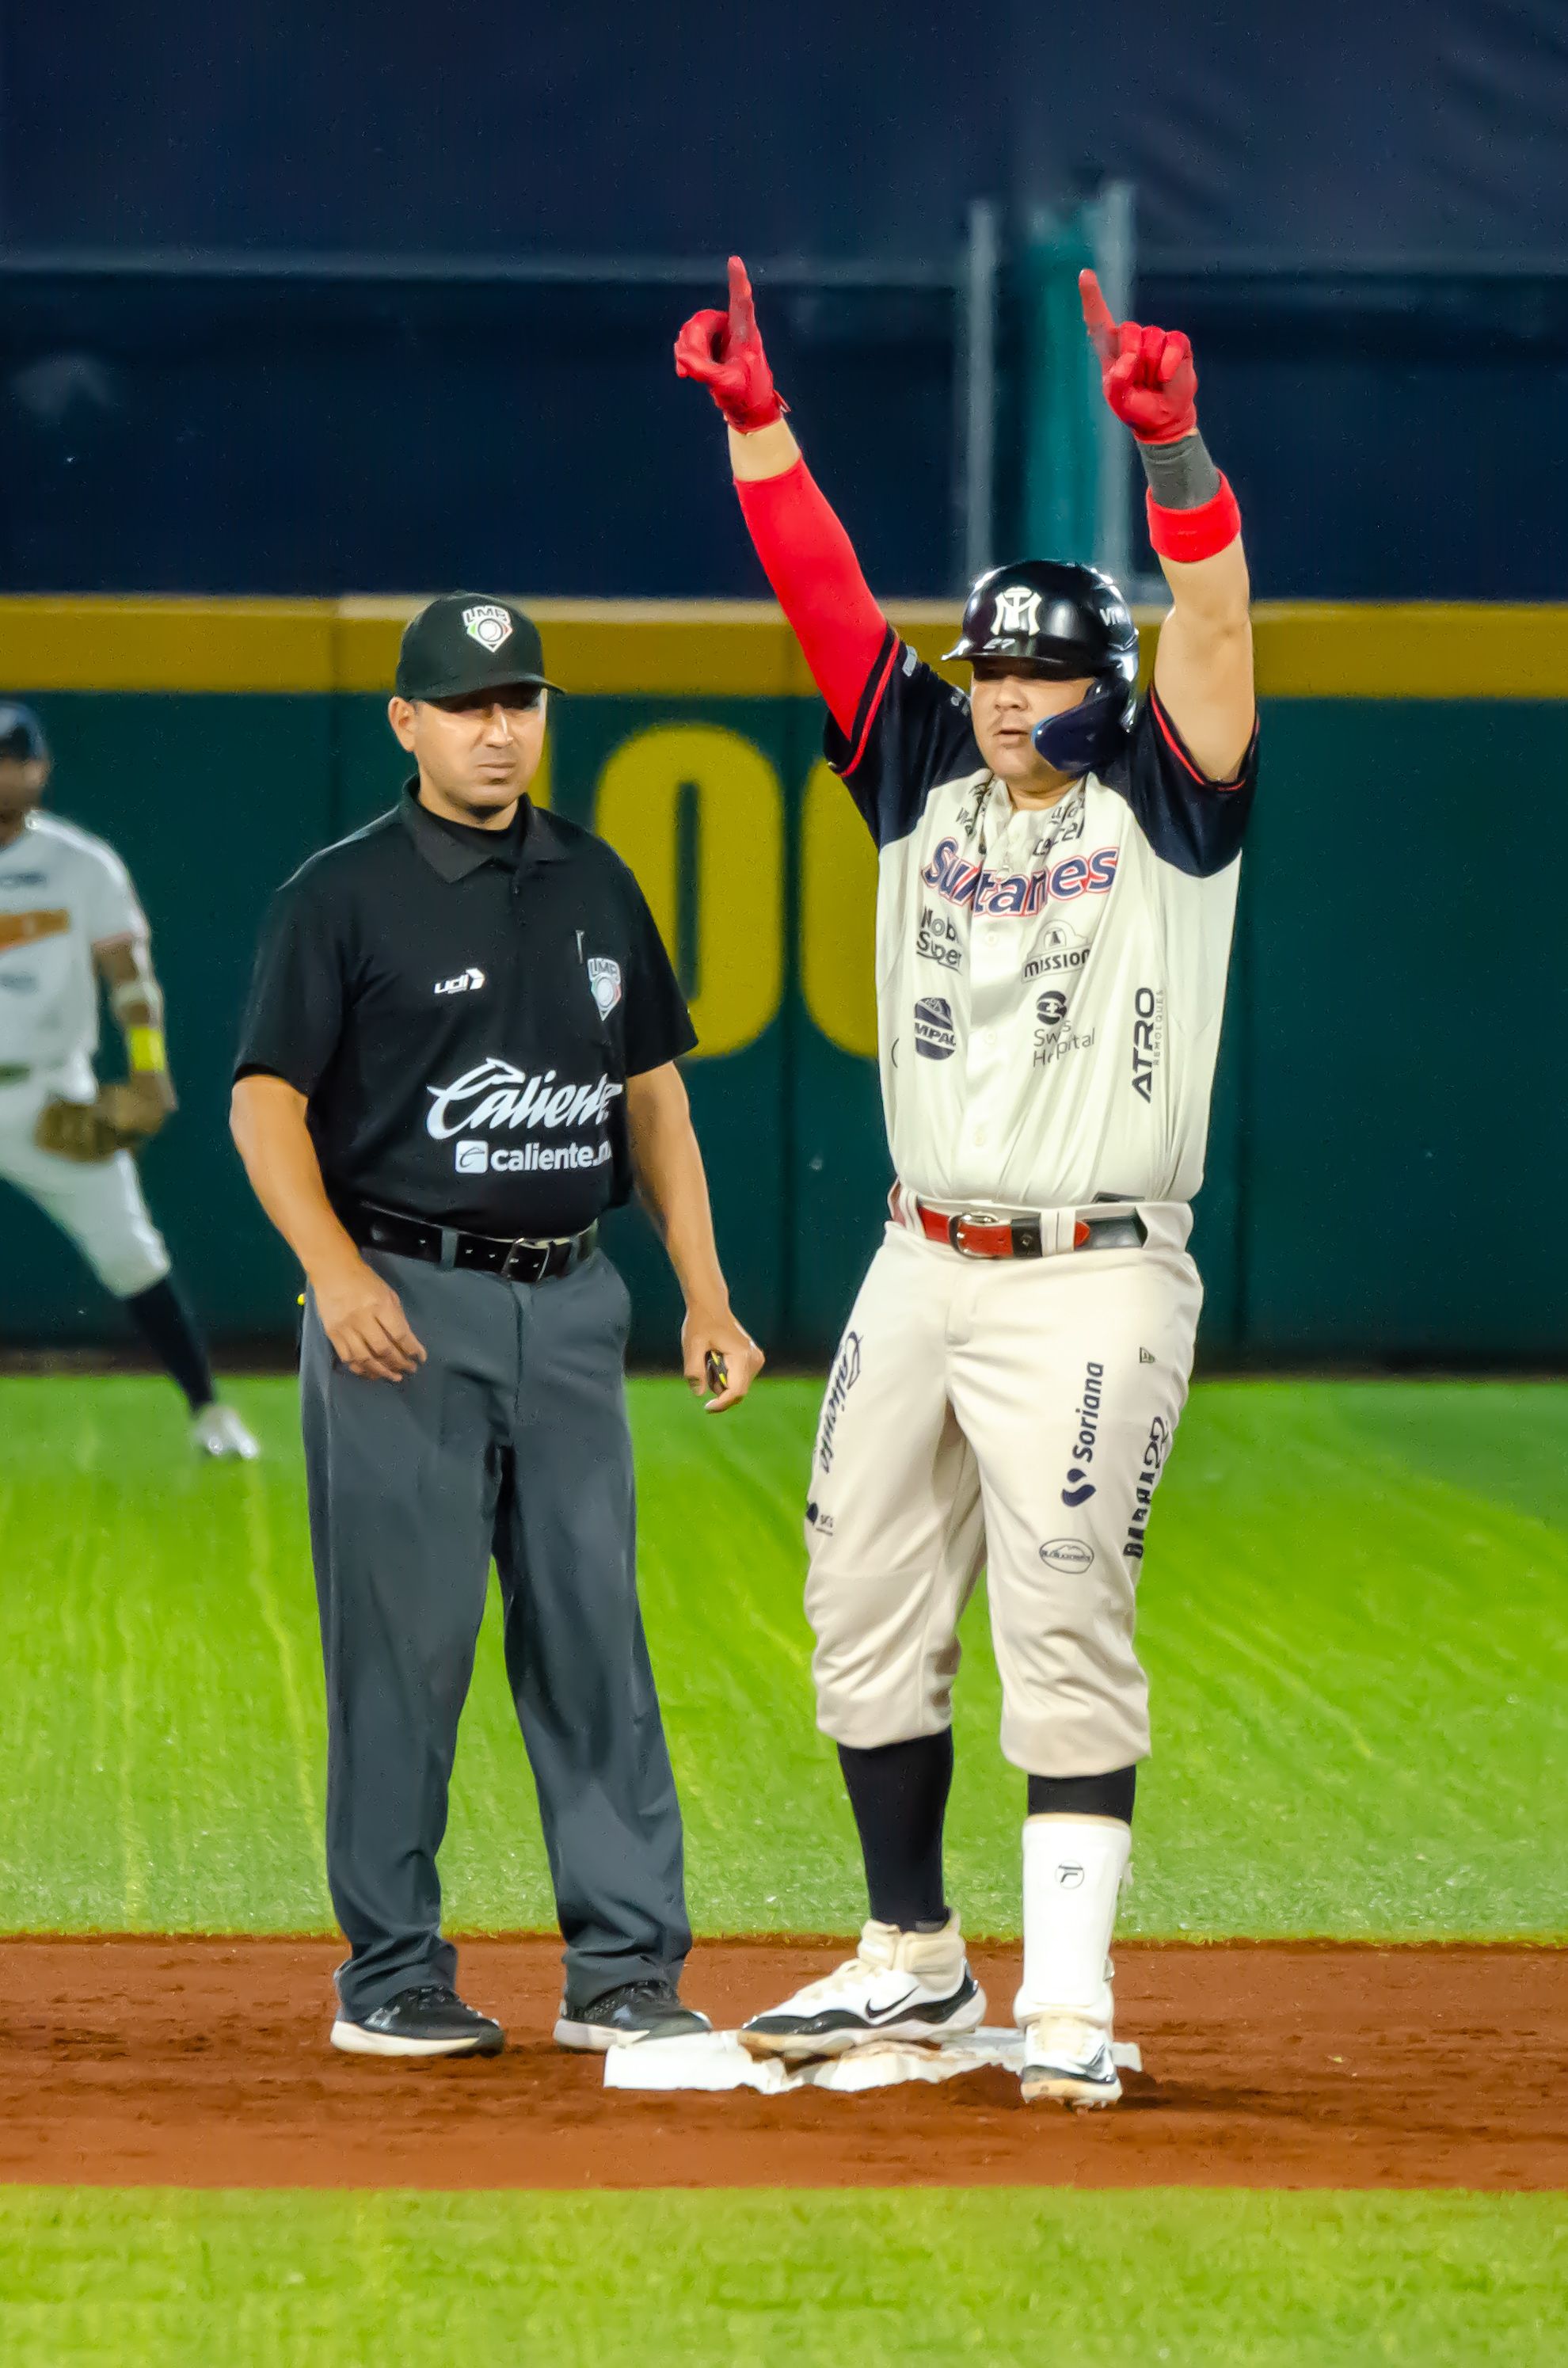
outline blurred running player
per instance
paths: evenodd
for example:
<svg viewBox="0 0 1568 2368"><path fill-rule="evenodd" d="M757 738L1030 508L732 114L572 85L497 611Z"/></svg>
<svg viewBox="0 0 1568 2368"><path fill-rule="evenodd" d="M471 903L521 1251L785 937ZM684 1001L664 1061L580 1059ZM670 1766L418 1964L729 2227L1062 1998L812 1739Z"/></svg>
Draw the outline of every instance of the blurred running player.
<svg viewBox="0 0 1568 2368"><path fill-rule="evenodd" d="M40 810L52 764L37 715L20 704L0 701L0 1178L28 1196L68 1235L187 1398L197 1452L214 1458L255 1459L258 1444L233 1409L218 1401L207 1352L172 1272L168 1251L147 1210L132 1155L155 1134L176 1106L166 1061L161 990L150 961L150 930L124 864L103 840ZM94 1073L101 981L126 1042L129 1074L123 1081L99 1087Z"/></svg>

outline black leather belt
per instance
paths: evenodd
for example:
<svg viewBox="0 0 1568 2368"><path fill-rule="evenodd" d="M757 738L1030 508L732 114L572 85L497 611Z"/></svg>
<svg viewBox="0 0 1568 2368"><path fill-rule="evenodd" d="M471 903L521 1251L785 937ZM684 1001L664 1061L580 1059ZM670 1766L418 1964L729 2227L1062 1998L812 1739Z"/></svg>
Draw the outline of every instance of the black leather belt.
<svg viewBox="0 0 1568 2368"><path fill-rule="evenodd" d="M597 1247L597 1223L574 1236L545 1239L522 1237L507 1240L442 1226L364 1204L356 1204L339 1211L346 1227L360 1248L374 1247L446 1268L490 1272L506 1281L531 1284L562 1277L580 1266Z"/></svg>

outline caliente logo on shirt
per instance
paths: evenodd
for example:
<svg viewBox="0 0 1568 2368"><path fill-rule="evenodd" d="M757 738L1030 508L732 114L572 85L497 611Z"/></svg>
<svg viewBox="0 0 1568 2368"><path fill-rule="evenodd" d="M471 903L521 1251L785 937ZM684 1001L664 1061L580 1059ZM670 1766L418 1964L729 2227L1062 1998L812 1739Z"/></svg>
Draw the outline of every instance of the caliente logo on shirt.
<svg viewBox="0 0 1568 2368"><path fill-rule="evenodd" d="M447 1085L426 1087L432 1099L426 1121L428 1134L440 1141L463 1133L491 1133L519 1129L559 1131L604 1124L612 1101L623 1092L622 1086L604 1076L588 1083L559 1083L555 1069L532 1074L493 1055Z"/></svg>

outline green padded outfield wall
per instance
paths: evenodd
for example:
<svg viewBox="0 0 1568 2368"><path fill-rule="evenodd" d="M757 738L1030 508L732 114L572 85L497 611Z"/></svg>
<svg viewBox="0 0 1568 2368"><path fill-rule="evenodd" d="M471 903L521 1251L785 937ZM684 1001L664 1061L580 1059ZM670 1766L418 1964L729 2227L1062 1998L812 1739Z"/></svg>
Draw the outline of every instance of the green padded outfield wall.
<svg viewBox="0 0 1568 2368"><path fill-rule="evenodd" d="M1561 1201L1568 1145L1562 1053L1568 1016L1568 610L1298 608L1258 610L1265 777L1246 866L1210 1159L1195 1244L1207 1280L1204 1363L1562 1364L1568 1275ZM820 712L776 611L763 605L707 609L536 603L555 672L574 692L555 706L546 796L616 841L640 873L675 955L704 1041L687 1071L737 1305L778 1359L822 1360L878 1233L888 1176L871 1058L869 844L820 757ZM269 890L308 853L389 804L402 777L383 704L404 603L0 601L0 689L36 702L58 754L52 806L108 837L128 860L153 919L183 1108L144 1160L151 1200L208 1325L231 1342L290 1337L298 1279L251 1201L225 1132L228 1064L258 915ZM0 1273L0 1345L112 1340L120 1321L51 1228L7 1191ZM676 1296L641 1218L624 1216L614 1242L638 1297L637 1354L653 1362L674 1356ZM940 610L898 610L900 627L930 655L950 622Z"/></svg>

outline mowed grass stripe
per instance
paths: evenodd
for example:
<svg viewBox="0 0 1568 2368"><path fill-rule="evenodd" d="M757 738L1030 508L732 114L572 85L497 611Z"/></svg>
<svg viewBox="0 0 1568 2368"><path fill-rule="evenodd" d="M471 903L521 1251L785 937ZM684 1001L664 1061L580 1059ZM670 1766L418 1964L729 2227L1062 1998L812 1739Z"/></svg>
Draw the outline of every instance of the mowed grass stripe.
<svg viewBox="0 0 1568 2368"><path fill-rule="evenodd" d="M1199 1386L1157 1499L1142 1586L1142 1644L1153 1682L1156 1755L1141 1785L1136 1865L1122 1927L1142 1934L1561 1937L1568 1924L1568 1837L1546 1811L1568 1777L1561 1707L1568 1674L1568 1389L1561 1385L1267 1383ZM0 1723L0 1930L330 1930L321 1850L323 1690L292 1387L283 1379L240 1384L234 1394L268 1449L260 1466L205 1468L188 1457L178 1400L155 1380L0 1379L0 1478L10 1583L0 1596L0 1635L14 1715ZM687 1816L691 1905L700 1930L852 1930L864 1911L853 1838L831 1747L814 1729L800 1519L818 1393L809 1381L768 1381L736 1417L707 1417L677 1380L634 1383L646 1617ZM546 1928L552 1914L530 1782L503 1678L494 1590L459 1751L443 1874L453 1929ZM959 1774L949 1827L950 1889L973 1931L1015 1932L1022 1780L997 1754L998 1691L981 1596L968 1616L958 1700Z"/></svg>
<svg viewBox="0 0 1568 2368"><path fill-rule="evenodd" d="M1346 2362L1534 2363L1560 2353L1568 2256L1560 2198L1421 2193L1303 2194L1214 2191L868 2191L803 2194L650 2192L591 2195L19 2191L0 2192L0 2345L10 2368L59 2368L77 2361L165 2368L315 2368L320 2360L390 2360L405 2368L459 2359L549 2361L554 2368L643 2368L653 2348L702 2368L926 2368L971 2359L988 2368L1343 2368Z"/></svg>

